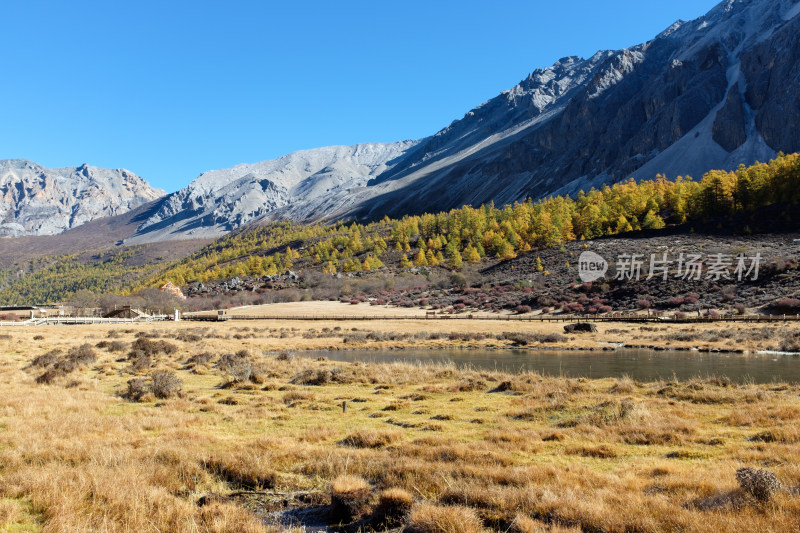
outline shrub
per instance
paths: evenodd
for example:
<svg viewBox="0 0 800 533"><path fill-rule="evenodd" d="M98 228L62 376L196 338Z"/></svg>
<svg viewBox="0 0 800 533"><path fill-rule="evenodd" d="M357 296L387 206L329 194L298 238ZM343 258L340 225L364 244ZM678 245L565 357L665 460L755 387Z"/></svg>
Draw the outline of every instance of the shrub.
<svg viewBox="0 0 800 533"><path fill-rule="evenodd" d="M519 305L515 307L515 311L517 314L521 314L530 313L532 310L531 306L525 305Z"/></svg>
<svg viewBox="0 0 800 533"><path fill-rule="evenodd" d="M199 335L185 332L181 332L175 336L175 339L184 342L199 342L203 338Z"/></svg>
<svg viewBox="0 0 800 533"><path fill-rule="evenodd" d="M674 297L668 300L667 304L672 307L678 307L684 304L686 300L682 297L678 296L679 297Z"/></svg>
<svg viewBox="0 0 800 533"><path fill-rule="evenodd" d="M173 372L165 370L160 370L153 373L151 377L152 381L150 386L152 392L157 398L164 399L169 398L179 393L181 390L183 383Z"/></svg>
<svg viewBox="0 0 800 533"><path fill-rule="evenodd" d="M525 346L533 342L534 338L532 335L524 333L505 332L497 337L501 340L506 340L511 341L514 345L519 346Z"/></svg>
<svg viewBox="0 0 800 533"><path fill-rule="evenodd" d="M316 369L318 370L308 369L301 372L293 378L292 383L297 384L304 385L319 386L327 384L333 381L341 381L336 379L341 371L338 369L331 370L325 369Z"/></svg>
<svg viewBox="0 0 800 533"><path fill-rule="evenodd" d="M585 322L577 322L579 323L568 324L564 326L565 333L582 333L587 332L591 333L598 332L595 323Z"/></svg>
<svg viewBox="0 0 800 533"><path fill-rule="evenodd" d="M65 372L56 368L53 368L48 370L41 375L36 378L36 384L51 384L57 379L65 375Z"/></svg>
<svg viewBox="0 0 800 533"><path fill-rule="evenodd" d="M407 532L412 533L480 533L483 529L483 524L474 510L470 508L461 506L443 506L426 503L420 503L413 506L409 514L407 522Z"/></svg>
<svg viewBox="0 0 800 533"><path fill-rule="evenodd" d="M92 346L88 343L70 349L67 354L68 359L73 362L78 366L85 366L94 363L97 359L96 354Z"/></svg>
<svg viewBox="0 0 800 533"><path fill-rule="evenodd" d="M121 341L114 340L108 343L106 349L110 352L119 352L123 351L127 348L127 344Z"/></svg>
<svg viewBox="0 0 800 533"><path fill-rule="evenodd" d="M568 339L562 335L555 333L548 334L541 334L536 336L536 339L541 343L549 343L566 342Z"/></svg>
<svg viewBox="0 0 800 533"><path fill-rule="evenodd" d="M60 355L61 351L57 349L55 349L43 354L38 356L32 361L31 366L40 367L48 367L54 365L58 360L58 355Z"/></svg>
<svg viewBox="0 0 800 533"><path fill-rule="evenodd" d="M176 345L164 340L154 341L144 337L141 337L136 339L132 345L132 350L139 350L150 356L154 356L163 353L168 355L176 352L178 348Z"/></svg>
<svg viewBox="0 0 800 533"><path fill-rule="evenodd" d="M450 276L450 282L453 287L462 288L466 286L467 282L466 278L463 274L457 273L452 273Z"/></svg>
<svg viewBox="0 0 800 533"><path fill-rule="evenodd" d="M127 381L127 390L124 395L128 400L137 402L140 401L147 391L146 386L146 380L142 378L135 378Z"/></svg>
<svg viewBox="0 0 800 533"><path fill-rule="evenodd" d="M72 359L67 356L61 359L54 365L54 369L66 374L73 372L74 370L78 368L78 364Z"/></svg>
<svg viewBox="0 0 800 533"><path fill-rule="evenodd" d="M252 373L252 366L249 354L246 350L241 350L234 354L226 354L219 360L218 367L228 374L232 383L241 383L249 380Z"/></svg>
<svg viewBox="0 0 800 533"><path fill-rule="evenodd" d="M767 502L771 500L775 494L783 487L774 474L766 470L743 467L736 471L736 477L742 490L756 499L761 502Z"/></svg>
<svg viewBox="0 0 800 533"><path fill-rule="evenodd" d="M568 303L564 302L561 307L564 312L569 313L580 313L584 312L585 308L583 305L577 302Z"/></svg>
<svg viewBox="0 0 800 533"><path fill-rule="evenodd" d="M351 522L369 511L369 501L371 493L369 484L361 477L349 475L343 475L335 479L331 485L331 510L334 520L347 522Z"/></svg>
<svg viewBox="0 0 800 533"><path fill-rule="evenodd" d="M151 368L152 364L152 358L148 355L143 352L138 351L132 359L131 364L132 369L136 372L142 372Z"/></svg>
<svg viewBox="0 0 800 533"><path fill-rule="evenodd" d="M205 352L191 356L186 363L193 365L202 365L206 364L211 361L214 357L214 355L208 352Z"/></svg>

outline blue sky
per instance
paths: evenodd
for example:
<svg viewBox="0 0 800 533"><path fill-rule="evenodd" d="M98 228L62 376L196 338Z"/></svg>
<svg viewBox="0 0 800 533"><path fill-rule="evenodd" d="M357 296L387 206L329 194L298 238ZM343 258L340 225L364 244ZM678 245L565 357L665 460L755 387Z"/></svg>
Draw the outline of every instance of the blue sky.
<svg viewBox="0 0 800 533"><path fill-rule="evenodd" d="M480 103L515 85L533 70L568 55L589 56L599 49L617 49L646 41L678 19L695 19L715 5L717 0L677 0L658 2L641 0L577 1L510 0L503 2L461 0L388 2L374 1L141 1L131 2L7 0L0 3L3 28L0 61L5 75L0 87L0 158L28 158L49 167L73 166L86 162L98 166L129 169L169 192L179 189L205 170L275 158L291 151L327 145L416 139L434 133Z"/></svg>

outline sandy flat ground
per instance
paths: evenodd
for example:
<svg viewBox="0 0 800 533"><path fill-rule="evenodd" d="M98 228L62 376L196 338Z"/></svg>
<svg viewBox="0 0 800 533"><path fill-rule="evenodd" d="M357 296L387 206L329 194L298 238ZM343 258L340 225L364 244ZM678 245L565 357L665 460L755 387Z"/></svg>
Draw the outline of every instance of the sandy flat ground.
<svg viewBox="0 0 800 533"><path fill-rule="evenodd" d="M597 322L597 333L565 334L563 322L471 319L429 320L419 316L419 310L347 305L334 302L312 302L237 309L236 313L268 315L252 311L270 308L269 314L275 317L304 315L301 310L318 311L326 307L336 311L357 308L360 312L323 314L329 319L315 320L271 319L200 322L196 321L46 326L37 327L19 326L0 327L0 346L30 353L65 347L76 338L82 337L88 342L94 343L106 338L111 330L148 333L168 337L181 334L199 335L205 338L205 349L221 353L230 350L232 339L247 348L257 351L348 349L366 348L375 349L484 347L515 347L515 342L508 334L524 334L528 340L527 348L608 349L612 343L644 347L756 351L776 349L782 339L800 337L800 328L794 323L754 324L734 324L730 323L688 324L657 323L643 324ZM336 317L375 315L379 310L387 313L386 319L376 320L341 319ZM405 313L392 320L392 312ZM324 313L307 312L308 316L320 316Z"/></svg>
<svg viewBox="0 0 800 533"><path fill-rule="evenodd" d="M330 318L379 316L394 317L425 317L427 311L418 307L408 308L372 305L366 303L352 304L335 301L309 301L305 302L294 302L238 307L224 311L226 315L235 316L251 315L275 317L326 317ZM508 316L508 313L470 313L475 317ZM194 315L216 315L216 310L194 313L186 313L187 316Z"/></svg>

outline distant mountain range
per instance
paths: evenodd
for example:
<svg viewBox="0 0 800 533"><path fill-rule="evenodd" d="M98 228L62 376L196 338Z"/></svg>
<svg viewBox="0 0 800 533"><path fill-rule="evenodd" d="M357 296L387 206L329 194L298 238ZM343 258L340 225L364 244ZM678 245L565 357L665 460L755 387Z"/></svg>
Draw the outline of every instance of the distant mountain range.
<svg viewBox="0 0 800 533"><path fill-rule="evenodd" d="M90 166L85 164L78 167L49 169L27 160L0 160L0 235L9 236L44 235L58 234L96 219L121 214L163 196L165 191L152 188L145 180L124 169L109 170Z"/></svg>
<svg viewBox="0 0 800 533"><path fill-rule="evenodd" d="M203 173L187 187L164 197L136 219L141 221L127 243L216 237L251 221L286 218L307 221L376 217L443 210L467 204L504 203L556 194L567 194L633 177L647 180L660 173L672 178L682 174L696 177L713 168L727 169L772 158L778 152L800 152L800 0L725 0L704 16L690 22L678 21L647 43L623 50L598 52L590 58L565 57L547 69L536 70L516 86L472 110L436 134L418 141L319 148L298 152L270 161ZM70 204L80 214L76 219L56 209L51 223L42 207L26 215L25 202L33 203L32 194L16 195L5 183L6 170L0 170L0 191L12 207L2 214L7 234L56 232L105 213L98 210L101 203L122 210L159 192L146 187L128 197L130 202L85 199ZM58 194L58 206L69 203Z"/></svg>

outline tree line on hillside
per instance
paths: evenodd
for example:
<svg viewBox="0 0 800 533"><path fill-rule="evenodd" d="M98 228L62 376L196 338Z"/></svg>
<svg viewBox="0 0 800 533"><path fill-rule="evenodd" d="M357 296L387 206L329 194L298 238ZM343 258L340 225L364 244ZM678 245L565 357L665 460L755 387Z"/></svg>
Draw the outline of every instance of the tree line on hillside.
<svg viewBox="0 0 800 533"><path fill-rule="evenodd" d="M65 303L81 290L95 294L116 293L123 292L133 284L139 285L145 277L149 278L157 270L164 267L156 264L140 264L138 257L141 251L141 247L132 247L120 251L97 254L86 254L80 253L36 258L25 264L15 266L0 277L0 305L13 305L40 304L58 302Z"/></svg>
<svg viewBox="0 0 800 533"><path fill-rule="evenodd" d="M508 259L537 248L556 246L575 239L590 239L644 229L658 230L667 225L751 211L777 203L796 203L800 198L800 157L780 154L774 160L731 171L710 171L699 181L681 177L671 181L660 175L653 180L637 182L632 180L579 193L574 197L559 196L498 207L491 204L478 207L466 206L451 211L383 220L367 224L352 223L303 225L286 221L278 222L229 235L148 280L149 287L171 280L178 285L233 277L276 275L292 268L299 258L327 273L367 271L379 268L391 257L400 268L441 265L459 271L465 263L478 263L485 258Z"/></svg>
<svg viewBox="0 0 800 533"><path fill-rule="evenodd" d="M82 288L96 294L112 293L127 295L171 281L177 285L236 277L278 275L301 264L327 274L376 270L385 265L402 268L440 266L460 271L466 263L479 263L489 258L508 259L537 248L557 246L574 239L590 239L642 229L658 230L668 224L677 224L752 211L776 203L797 203L800 198L800 157L780 154L774 160L729 172L710 171L699 181L680 177L671 182L662 176L638 183L632 180L579 193L575 197L559 196L498 207L491 204L373 222L306 225L285 221L235 231L181 260L168 263L142 262L138 246L95 255L79 254L43 257L0 273L0 303L8 305L65 301Z"/></svg>

